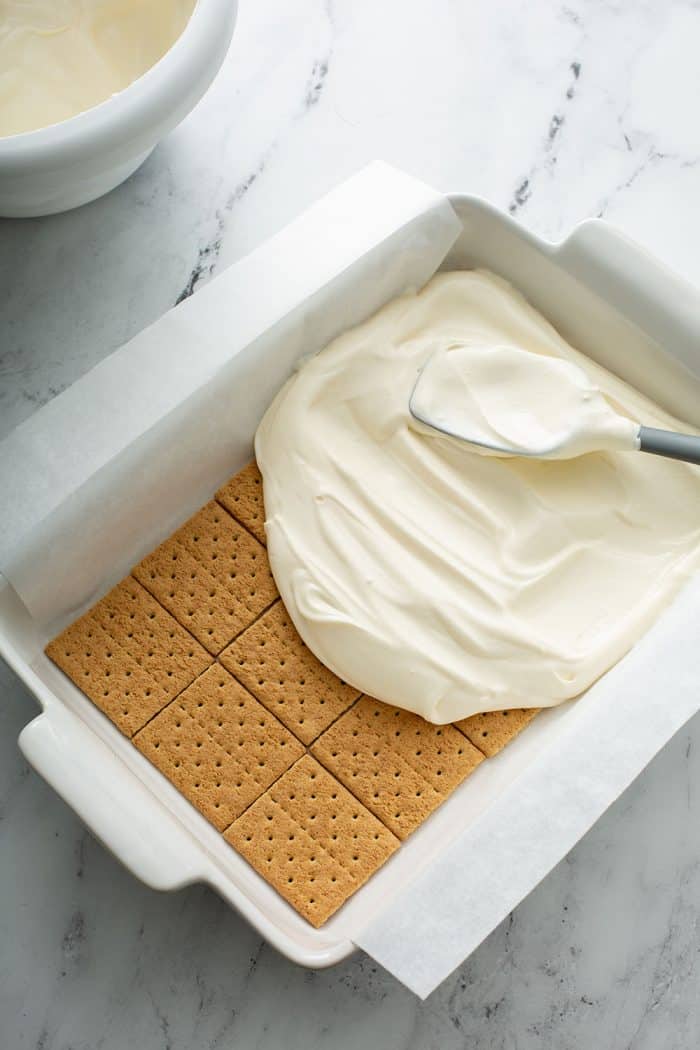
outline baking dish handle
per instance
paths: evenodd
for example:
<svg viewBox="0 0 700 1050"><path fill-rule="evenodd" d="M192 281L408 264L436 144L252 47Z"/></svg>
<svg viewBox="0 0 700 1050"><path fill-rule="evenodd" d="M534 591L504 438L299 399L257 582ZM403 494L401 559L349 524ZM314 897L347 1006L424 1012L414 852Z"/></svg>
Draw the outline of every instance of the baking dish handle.
<svg viewBox="0 0 700 1050"><path fill-rule="evenodd" d="M700 299L698 289L625 234L604 220L588 219L575 228L568 238L551 249L561 266L606 300L613 293L622 312L635 318L635 322L662 346L673 343L675 353L691 371L697 374L697 316Z"/></svg>
<svg viewBox="0 0 700 1050"><path fill-rule="evenodd" d="M193 853L193 842L185 830L172 816L130 772L113 752L69 711L59 706L51 706L24 728L19 737L19 746L27 760L33 767L80 817L97 838L139 879L154 889L172 890L205 878L204 866Z"/></svg>

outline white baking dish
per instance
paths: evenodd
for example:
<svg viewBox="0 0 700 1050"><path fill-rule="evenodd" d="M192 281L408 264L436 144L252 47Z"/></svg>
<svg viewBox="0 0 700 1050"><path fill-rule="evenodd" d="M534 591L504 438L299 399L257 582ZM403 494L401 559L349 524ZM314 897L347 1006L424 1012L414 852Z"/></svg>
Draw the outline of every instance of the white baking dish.
<svg viewBox="0 0 700 1050"><path fill-rule="evenodd" d="M319 931L308 925L240 858L199 814L42 654L43 644L62 623L40 624L33 620L10 586L0 588L0 652L36 697L43 712L20 733L20 747L29 761L132 873L153 888L175 889L197 881L208 883L285 956L309 967L327 967L349 955L366 928L406 886L426 871L455 839L518 789L518 779L541 760L559 737L572 727L586 699L545 712L498 757L487 762L403 845L397 854ZM464 227L442 268L487 267L511 281L575 345L688 421L700 426L700 384L690 371L700 372L700 295L641 250L600 221L586 222L559 246L541 241L480 199L454 194L449 198ZM232 392L231 412L241 422L220 480L240 467L248 456L259 411L250 412L248 388L240 383ZM259 344L253 364L273 390L286 378L290 361L278 357L273 340ZM104 565L104 589L175 523L169 514L153 535L132 541L117 567ZM199 493L182 495L181 520L205 497ZM602 797L591 802L587 818L589 825L613 799Z"/></svg>

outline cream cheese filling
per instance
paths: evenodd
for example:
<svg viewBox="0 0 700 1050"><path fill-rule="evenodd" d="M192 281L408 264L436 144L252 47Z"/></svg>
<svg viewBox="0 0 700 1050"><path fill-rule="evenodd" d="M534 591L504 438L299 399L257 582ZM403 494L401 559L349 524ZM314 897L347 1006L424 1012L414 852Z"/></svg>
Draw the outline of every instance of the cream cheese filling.
<svg viewBox="0 0 700 1050"><path fill-rule="evenodd" d="M513 288L490 273L472 271L438 274L419 294L405 295L307 361L276 395L256 434L256 455L263 475L268 549L274 578L300 635L322 662L359 690L443 724L480 712L511 707L552 706L579 694L626 653L700 564L700 468L631 452L601 451L562 461L487 457L436 433L413 427L407 404L418 374L431 357L448 346L513 346L578 365L623 418L669 429L688 429L631 387L569 346Z"/></svg>

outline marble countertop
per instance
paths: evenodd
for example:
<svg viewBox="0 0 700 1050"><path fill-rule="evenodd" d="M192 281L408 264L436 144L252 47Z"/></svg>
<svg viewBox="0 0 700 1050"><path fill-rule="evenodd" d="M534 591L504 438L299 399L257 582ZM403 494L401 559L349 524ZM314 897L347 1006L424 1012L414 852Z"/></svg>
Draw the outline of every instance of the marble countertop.
<svg viewBox="0 0 700 1050"><path fill-rule="evenodd" d="M700 280L700 135L695 110L700 91L700 8L695 0L574 0L535 4L517 0L432 0L431 4L364 0L244 0L230 57L206 98L124 186L92 205L51 219L0 222L0 437L95 363L368 160L379 156L443 189L479 193L554 241L588 215L608 218L697 284ZM279 956L213 894L200 886L172 894L153 893L130 877L83 828L76 817L24 763L15 745L19 730L36 714L33 700L6 667L0 670L0 1050L121 1050L280 1049L395 1050L625 1048L692 1047L700 1044L697 966L700 949L700 718L695 717L570 854L443 986L423 1004L362 954L327 972L304 972Z"/></svg>

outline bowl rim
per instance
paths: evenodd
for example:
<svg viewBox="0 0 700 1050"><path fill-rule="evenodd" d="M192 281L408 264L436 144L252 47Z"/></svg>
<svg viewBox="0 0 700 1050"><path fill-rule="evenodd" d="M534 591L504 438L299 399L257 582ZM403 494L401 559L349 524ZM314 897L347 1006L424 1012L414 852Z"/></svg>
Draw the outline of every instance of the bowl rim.
<svg viewBox="0 0 700 1050"><path fill-rule="evenodd" d="M109 151L143 134L146 129L165 120L185 102L191 99L190 106L194 106L218 71L232 37L237 13L237 0L195 0L191 14L181 34L158 61L123 89L101 102L58 123L0 138L0 165L6 170L50 160L60 165L86 152Z"/></svg>

